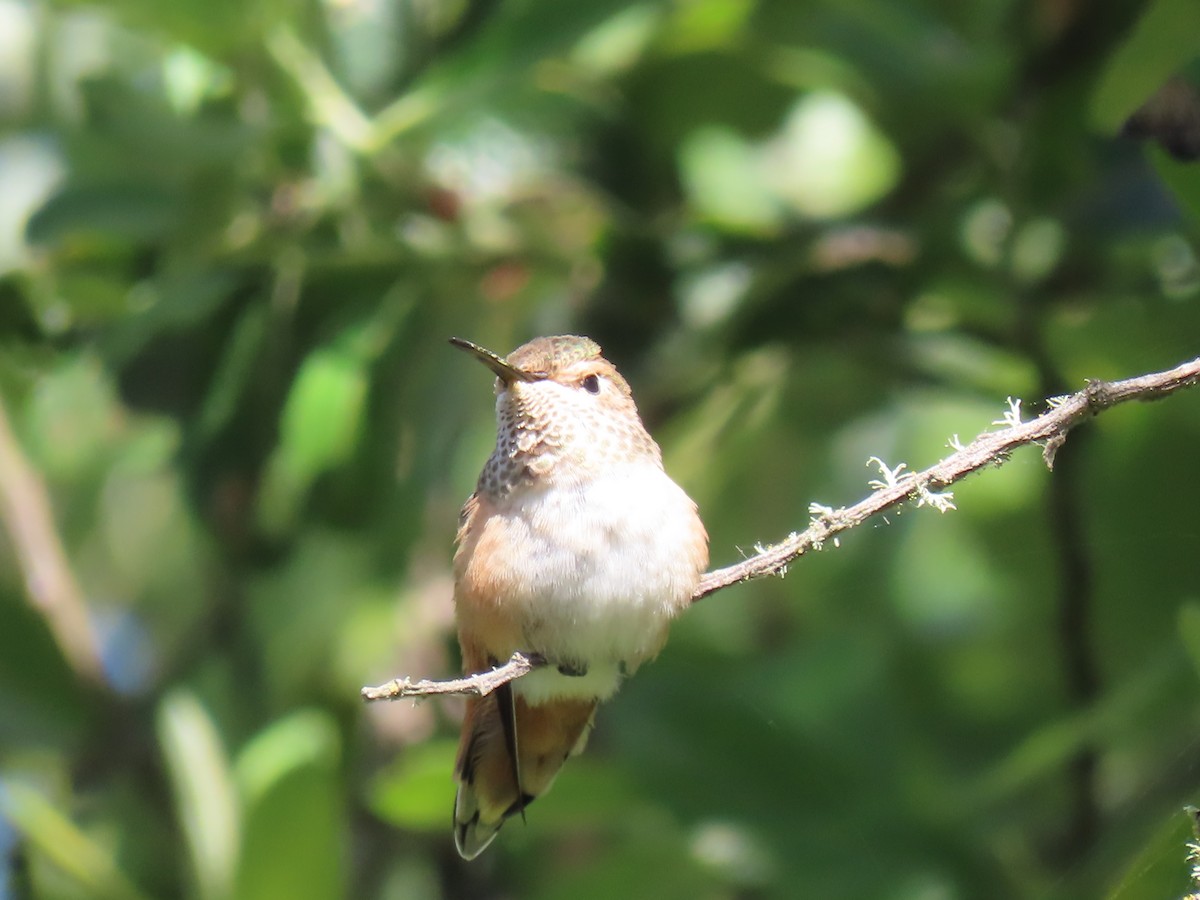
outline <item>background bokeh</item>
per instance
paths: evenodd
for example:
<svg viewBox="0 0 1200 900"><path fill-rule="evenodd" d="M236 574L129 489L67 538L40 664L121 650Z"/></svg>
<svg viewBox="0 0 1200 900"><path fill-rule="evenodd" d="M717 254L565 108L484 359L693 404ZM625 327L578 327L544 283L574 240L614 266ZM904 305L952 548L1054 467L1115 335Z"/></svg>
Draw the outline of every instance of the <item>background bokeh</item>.
<svg viewBox="0 0 1200 900"><path fill-rule="evenodd" d="M1200 168L1117 136L1122 122L1173 73L1200 56L1200 7L1190 0L1093 4L1082 0L312 0L0 0L0 899L16 898L897 898L1177 898L1188 891L1186 804L1200 799L1200 391L1110 411L1073 436L1050 474L1033 448L957 487L957 513L904 509L793 565L787 576L726 589L679 620L666 651L603 709L589 751L474 864L456 858L449 831L457 702L362 706L358 687L399 676L455 673L449 563L456 516L494 439L489 374L445 343L457 334L506 352L538 333L589 333L627 375L671 472L699 503L720 565L807 524L811 501L842 506L866 494L871 456L920 468L1001 418L1012 395L1028 414L1087 379L1130 376L1178 364L1200 348Z"/></svg>

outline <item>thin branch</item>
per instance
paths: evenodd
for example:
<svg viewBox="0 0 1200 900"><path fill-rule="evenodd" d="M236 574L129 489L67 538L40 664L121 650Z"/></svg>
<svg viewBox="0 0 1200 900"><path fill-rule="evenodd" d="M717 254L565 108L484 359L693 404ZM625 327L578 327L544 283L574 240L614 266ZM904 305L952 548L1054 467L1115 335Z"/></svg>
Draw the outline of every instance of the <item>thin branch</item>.
<svg viewBox="0 0 1200 900"><path fill-rule="evenodd" d="M37 472L24 455L11 428L4 403L0 397L0 519L9 535L22 572L30 605L42 616L68 664L83 680L99 685L104 683L99 644L88 613L83 593L71 569L55 524L48 492Z"/></svg>
<svg viewBox="0 0 1200 900"><path fill-rule="evenodd" d="M267 48L278 65L290 77L308 105L309 117L313 124L326 128L343 145L356 153L368 156L375 155L403 133L425 121L442 107L440 92L434 88L426 87L409 90L371 118L343 88L318 54L305 45L290 26L280 26L267 35Z"/></svg>
<svg viewBox="0 0 1200 900"><path fill-rule="evenodd" d="M693 596L693 602L735 583L783 572L792 561L874 516L914 499L927 506L938 496L932 491L940 490L987 466L1002 465L1016 447L1040 443L1047 466L1052 469L1054 458L1070 431L1084 420L1115 405L1134 400L1147 401L1161 398L1200 381L1200 356L1173 369L1115 382L1090 381L1085 389L1064 398L1051 398L1049 411L1028 422L1018 423L1015 409L1011 409L1005 420L1010 425L1001 431L982 433L971 443L923 471L900 476L854 506L840 509L813 507L815 515L808 528L740 563L704 574Z"/></svg>
<svg viewBox="0 0 1200 900"><path fill-rule="evenodd" d="M362 688L361 695L366 701L390 700L437 695L472 695L485 696L500 687L546 664L545 659L535 653L527 655L517 652L505 663L490 670L465 676L461 678L444 681L422 680L413 683L410 678L395 679L380 686Z"/></svg>
<svg viewBox="0 0 1200 900"><path fill-rule="evenodd" d="M277 63L293 80L303 94L309 106L309 113L314 123L325 127L346 146L358 152L365 152L373 145L373 123L340 85L321 59L304 44L290 26L281 26L268 33L266 47Z"/></svg>
<svg viewBox="0 0 1200 900"><path fill-rule="evenodd" d="M791 562L875 516L910 501L945 511L953 508L952 495L943 490L982 468L1005 464L1014 449L1031 444L1040 444L1047 467L1053 468L1054 458L1073 428L1094 415L1124 402L1156 400L1200 382L1200 356L1173 369L1114 382L1092 381L1082 390L1069 396L1049 399L1050 410L1028 422L1020 422L1020 401L1010 400L1008 412L997 424L1006 425L1002 430L982 433L965 447L954 442L955 452L921 472L903 473L903 464L891 469L874 459L881 469L881 480L871 483L879 489L852 507L835 509L814 504L810 507L813 517L808 528L734 565L705 573L692 597L694 602L731 585L761 577L784 573ZM443 694L471 694L484 695L546 663L542 658L517 653L505 664L490 671L448 681L398 679L376 688L364 688L362 693L365 700L395 699Z"/></svg>

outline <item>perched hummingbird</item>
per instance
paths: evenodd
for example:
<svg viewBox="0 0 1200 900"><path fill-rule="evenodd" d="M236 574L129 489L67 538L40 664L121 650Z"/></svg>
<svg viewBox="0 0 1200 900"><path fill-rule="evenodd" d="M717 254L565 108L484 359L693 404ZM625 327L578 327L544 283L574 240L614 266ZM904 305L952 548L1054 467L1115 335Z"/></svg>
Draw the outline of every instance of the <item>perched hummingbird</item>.
<svg viewBox="0 0 1200 900"><path fill-rule="evenodd" d="M583 750L597 704L613 695L622 679L664 646L670 620L688 605L708 560L707 535L693 501L664 472L660 449L642 424L626 381L589 338L568 335L536 338L503 358L466 340L451 339L496 374L497 443L460 518L454 563L456 616L465 672L483 671L519 651L541 655L548 664L485 697L469 698L457 757L454 835L459 854L473 859L492 841L504 821L548 790L567 757Z"/></svg>

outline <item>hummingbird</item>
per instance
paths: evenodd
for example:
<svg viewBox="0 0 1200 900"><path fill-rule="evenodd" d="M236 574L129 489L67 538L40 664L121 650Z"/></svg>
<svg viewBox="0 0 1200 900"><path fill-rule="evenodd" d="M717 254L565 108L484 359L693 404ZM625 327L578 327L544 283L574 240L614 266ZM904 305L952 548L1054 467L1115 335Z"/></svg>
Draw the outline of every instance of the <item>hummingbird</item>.
<svg viewBox="0 0 1200 900"><path fill-rule="evenodd" d="M708 537L694 502L664 471L661 451L640 420L628 383L589 337L564 335L536 338L503 357L463 339L450 340L495 373L497 441L461 514L454 562L456 619L464 672L484 671L518 652L539 655L546 664L486 696L468 698L455 769L454 839L461 857L472 860L493 840L503 823L548 790L567 758L583 751L598 704L614 695L622 680L663 648L670 621L688 606L708 561Z"/></svg>

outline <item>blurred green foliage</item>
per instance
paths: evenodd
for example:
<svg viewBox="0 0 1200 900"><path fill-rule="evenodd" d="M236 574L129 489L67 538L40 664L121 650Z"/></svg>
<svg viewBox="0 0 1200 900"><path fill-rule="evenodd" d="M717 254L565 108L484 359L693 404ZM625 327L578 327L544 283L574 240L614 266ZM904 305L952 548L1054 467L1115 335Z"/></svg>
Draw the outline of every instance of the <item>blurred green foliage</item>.
<svg viewBox="0 0 1200 900"><path fill-rule="evenodd" d="M866 493L868 457L926 465L1002 416L1006 395L1036 403L1084 382L1171 367L1200 347L1200 170L1113 136L1160 81L1200 56L1200 28L1193 0L1114 3L771 0L329 0L315 2L0 0L0 407L53 506L53 523L101 650L106 687L87 684L30 598L17 537L27 510L8 504L0 548L0 898L829 898L1179 897L1189 890L1184 806L1200 796L1200 635L1196 460L1200 394L1108 412L1065 446L1051 475L1033 450L956 488L957 513L905 510L795 564L788 576L730 589L699 604L679 621L667 650L602 711L590 751L475 864L459 862L449 836L456 703L363 708L357 688L401 674L442 677L456 671L448 567L457 511L493 441L488 376L445 344L455 333L505 352L537 333L590 333L627 374L672 472L702 506L716 564L805 525L810 501L845 505Z"/></svg>

